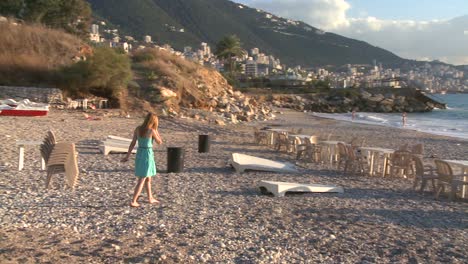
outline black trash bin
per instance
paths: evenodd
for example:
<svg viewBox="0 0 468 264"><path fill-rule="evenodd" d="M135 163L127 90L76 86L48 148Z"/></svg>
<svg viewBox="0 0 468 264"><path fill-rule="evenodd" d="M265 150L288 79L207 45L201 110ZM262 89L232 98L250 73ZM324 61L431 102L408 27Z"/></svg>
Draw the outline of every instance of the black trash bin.
<svg viewBox="0 0 468 264"><path fill-rule="evenodd" d="M181 147L168 147L167 150L167 172L170 173L178 173L183 171L184 163L184 149Z"/></svg>
<svg viewBox="0 0 468 264"><path fill-rule="evenodd" d="M209 135L199 135L199 139L198 150L199 153L208 153L210 148L210 140Z"/></svg>

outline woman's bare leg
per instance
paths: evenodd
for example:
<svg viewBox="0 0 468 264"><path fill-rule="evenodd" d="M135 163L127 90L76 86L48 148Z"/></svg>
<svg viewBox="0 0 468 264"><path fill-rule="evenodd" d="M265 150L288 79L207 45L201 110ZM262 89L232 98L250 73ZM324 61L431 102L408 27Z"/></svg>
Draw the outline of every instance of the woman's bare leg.
<svg viewBox="0 0 468 264"><path fill-rule="evenodd" d="M145 182L146 178L139 178L138 181L137 185L135 186L134 193L132 201L130 205L133 207L137 207L140 206L138 202L137 202L139 195L140 195L143 188L143 186Z"/></svg>
<svg viewBox="0 0 468 264"><path fill-rule="evenodd" d="M148 195L149 203L151 204L155 203L159 203L159 201L154 198L152 194L151 185L152 177L148 177L145 182L146 190Z"/></svg>

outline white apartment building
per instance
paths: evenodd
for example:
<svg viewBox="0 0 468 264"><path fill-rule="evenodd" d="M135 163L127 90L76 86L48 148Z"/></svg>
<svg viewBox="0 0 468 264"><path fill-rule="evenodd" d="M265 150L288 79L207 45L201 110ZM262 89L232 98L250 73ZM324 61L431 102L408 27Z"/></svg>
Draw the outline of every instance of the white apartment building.
<svg viewBox="0 0 468 264"><path fill-rule="evenodd" d="M253 48L253 50L252 48L250 53L252 54L250 54L252 57L259 54L260 52L259 53L259 48Z"/></svg>
<svg viewBox="0 0 468 264"><path fill-rule="evenodd" d="M254 61L252 57L248 57L250 58L246 61L245 69L245 73L247 76L256 77L258 76L258 66L256 61Z"/></svg>
<svg viewBox="0 0 468 264"><path fill-rule="evenodd" d="M148 35L147 35L145 36L144 37L144 42L147 43L152 43L152 37Z"/></svg>
<svg viewBox="0 0 468 264"><path fill-rule="evenodd" d="M101 38L99 32L99 25L95 24L92 24L91 29L90 36L90 40L97 43L101 42Z"/></svg>
<svg viewBox="0 0 468 264"><path fill-rule="evenodd" d="M211 49L209 45L207 43L203 42L201 44L201 49L203 53L203 56L209 56L211 53Z"/></svg>
<svg viewBox="0 0 468 264"><path fill-rule="evenodd" d="M95 34L99 34L99 25L95 24L92 24L91 27L91 33Z"/></svg>

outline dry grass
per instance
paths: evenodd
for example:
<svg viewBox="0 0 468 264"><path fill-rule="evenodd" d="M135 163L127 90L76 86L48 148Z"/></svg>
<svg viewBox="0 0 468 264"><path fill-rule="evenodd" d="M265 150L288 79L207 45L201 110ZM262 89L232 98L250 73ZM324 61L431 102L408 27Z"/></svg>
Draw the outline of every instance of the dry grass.
<svg viewBox="0 0 468 264"><path fill-rule="evenodd" d="M14 25L3 21L0 25L0 84L15 85L47 84L53 78L56 69L64 65L72 64L72 57L78 54L81 40L69 34L56 30L49 29L42 26L34 25Z"/></svg>
<svg viewBox="0 0 468 264"><path fill-rule="evenodd" d="M135 52L133 55L134 60L137 64L135 68L142 72L139 75L144 76L150 73L155 75L155 80L146 80L151 83L150 87L161 87L168 88L174 91L178 94L178 98L172 102L175 105L191 106L203 108L207 107L207 103L211 98L212 95L216 95L225 90L228 85L224 78L216 71L202 66L195 63L172 54L164 50L152 49L146 49Z"/></svg>
<svg viewBox="0 0 468 264"><path fill-rule="evenodd" d="M146 72L151 72L155 74L157 78L154 82L153 86L165 87L177 92L179 96L176 100L175 104L181 104L182 99L191 101L196 104L202 101L204 96L198 89L194 75L197 70L201 66L194 63L178 57L164 50L152 49L146 49L141 51L137 51L134 55L135 59L140 57L147 58L139 63L139 68Z"/></svg>
<svg viewBox="0 0 468 264"><path fill-rule="evenodd" d="M188 74L192 74L201 66L172 54L164 50L154 49L145 49L143 50L139 50L134 53L134 57L138 63L142 61L143 65L157 61L161 63L162 68L159 69L163 70L167 67L175 68L182 72Z"/></svg>

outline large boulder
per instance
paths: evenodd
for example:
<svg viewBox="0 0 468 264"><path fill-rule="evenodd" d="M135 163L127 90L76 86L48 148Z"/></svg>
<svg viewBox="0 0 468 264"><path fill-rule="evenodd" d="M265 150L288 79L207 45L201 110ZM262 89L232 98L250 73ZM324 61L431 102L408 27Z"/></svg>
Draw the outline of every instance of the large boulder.
<svg viewBox="0 0 468 264"><path fill-rule="evenodd" d="M372 95L372 94L365 91L363 91L361 92L361 96L363 99L367 99L371 97Z"/></svg>
<svg viewBox="0 0 468 264"><path fill-rule="evenodd" d="M381 94L377 94L375 95L374 95L368 98L369 101L378 102L379 102L385 99L385 97Z"/></svg>
<svg viewBox="0 0 468 264"><path fill-rule="evenodd" d="M385 99L380 102L380 104L388 106L392 106L394 105L394 101L395 100L391 99L387 98L389 99Z"/></svg>

